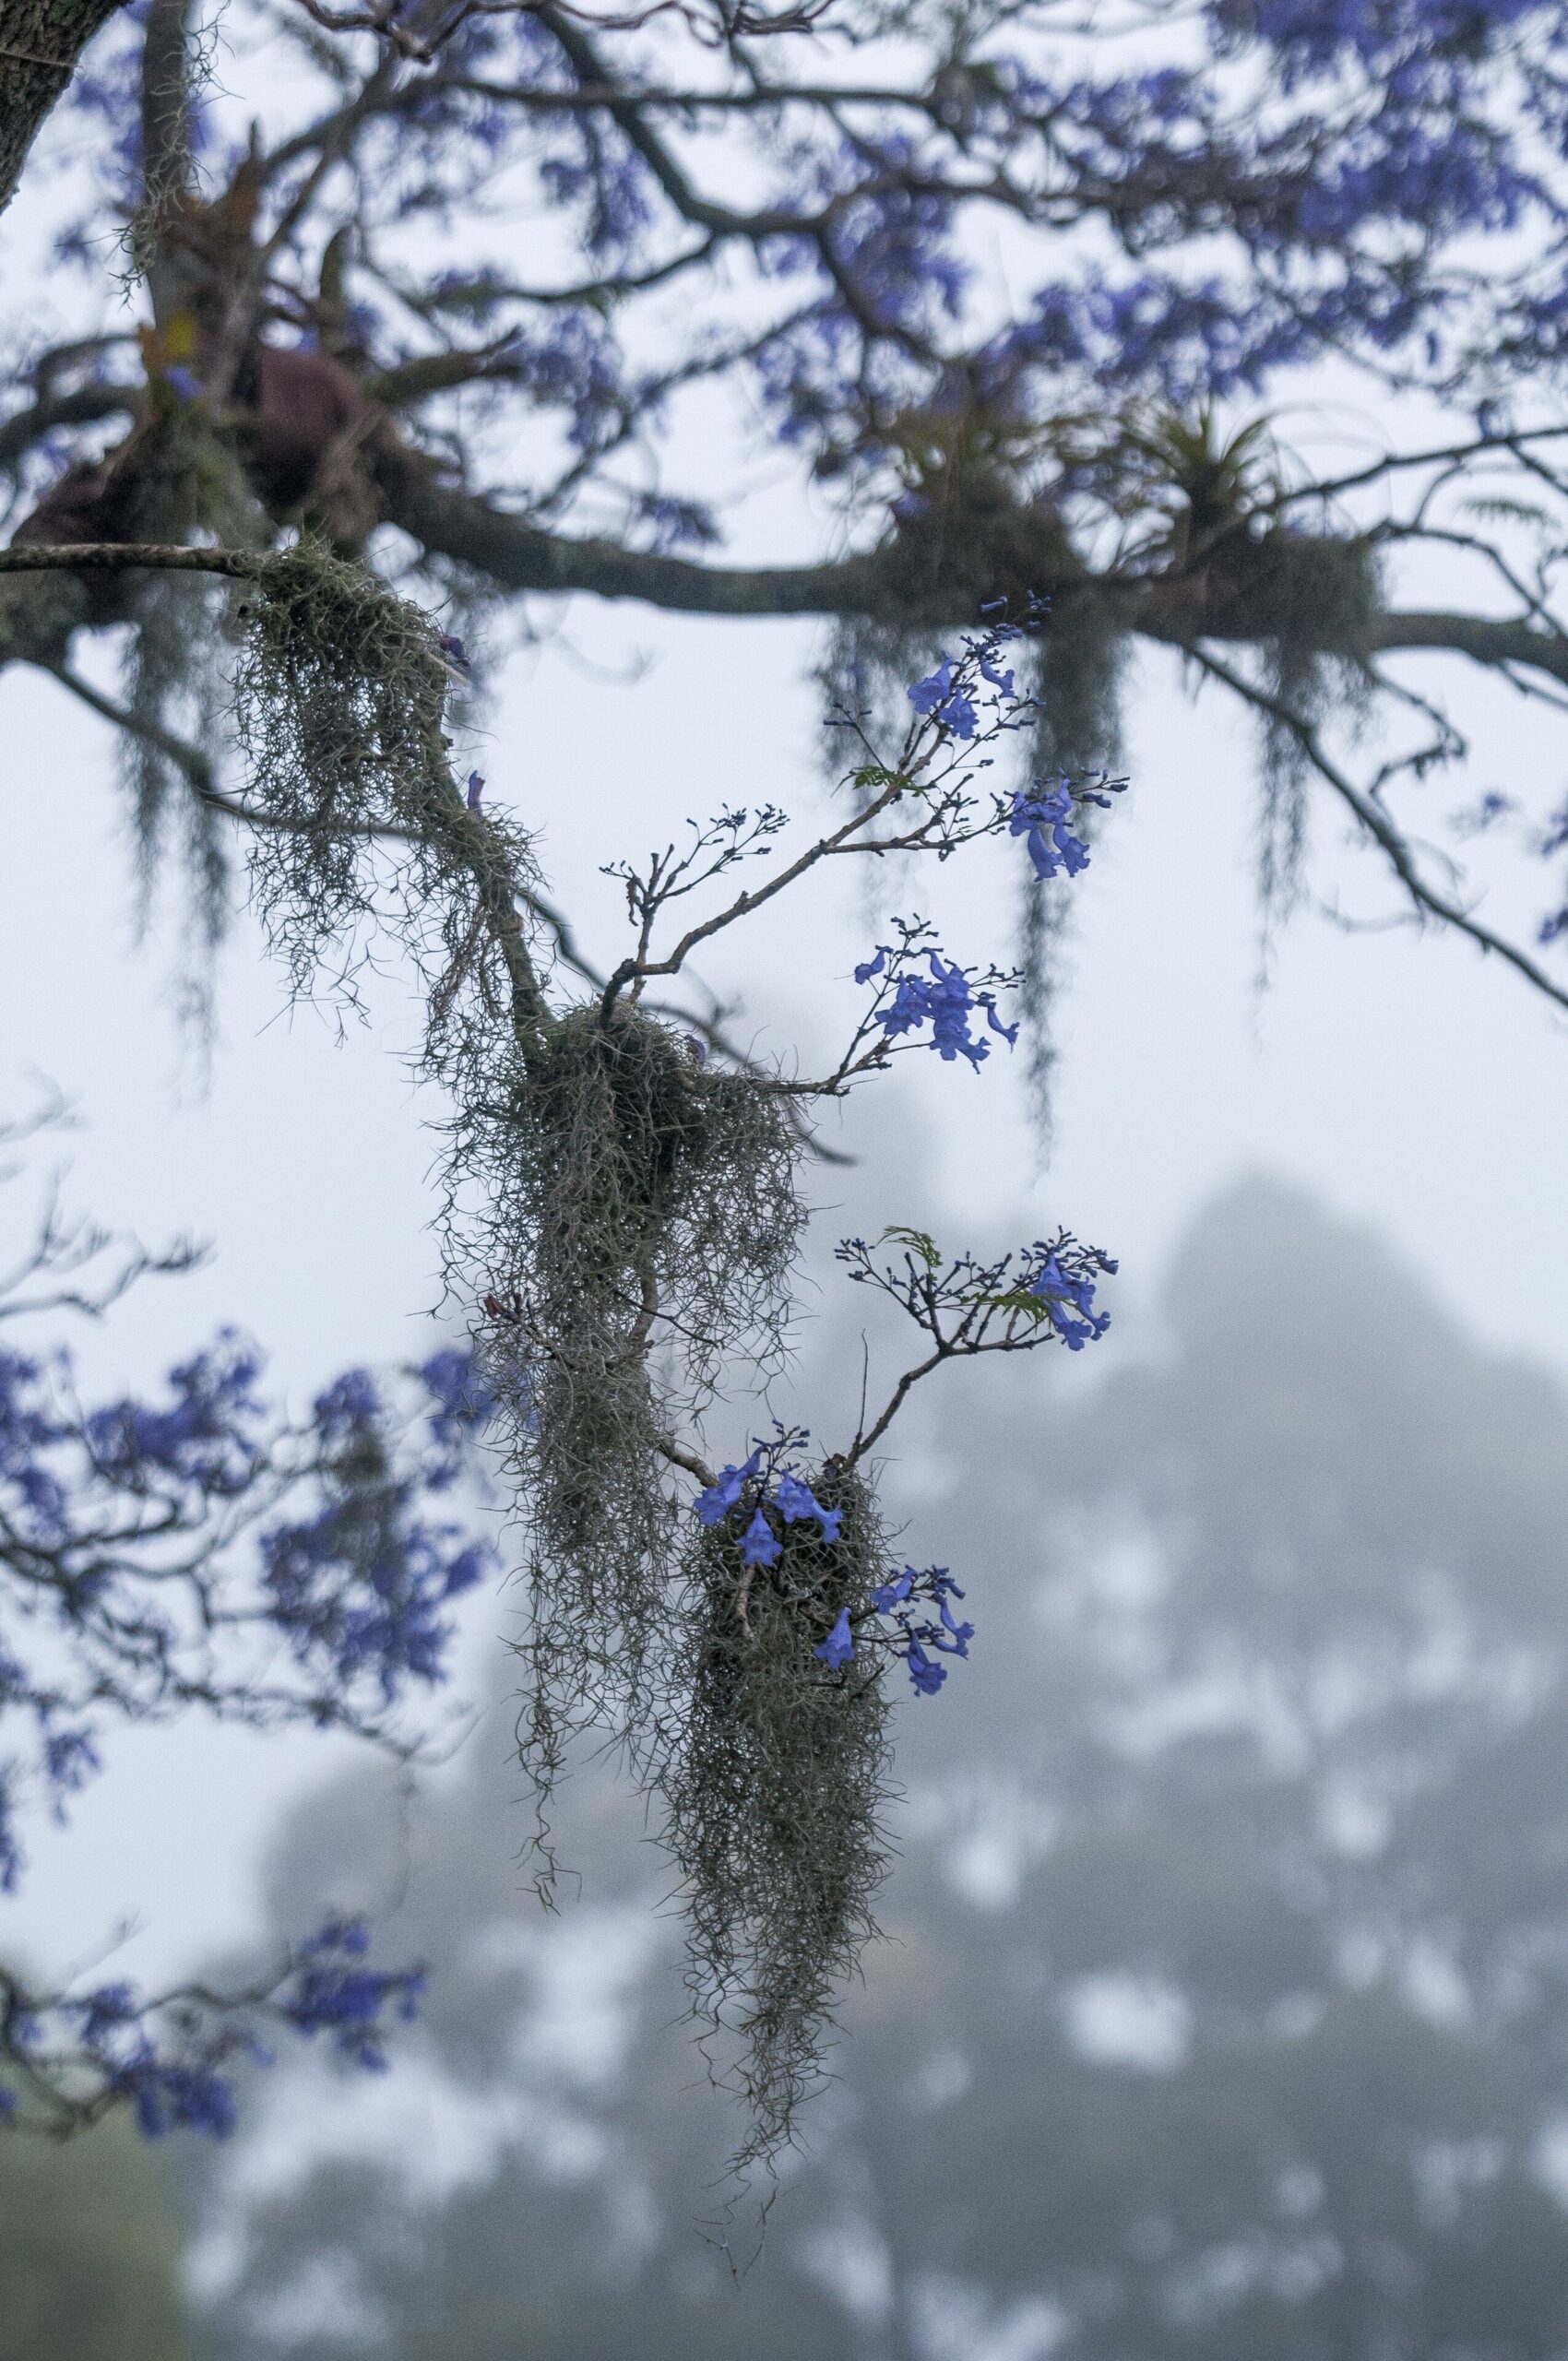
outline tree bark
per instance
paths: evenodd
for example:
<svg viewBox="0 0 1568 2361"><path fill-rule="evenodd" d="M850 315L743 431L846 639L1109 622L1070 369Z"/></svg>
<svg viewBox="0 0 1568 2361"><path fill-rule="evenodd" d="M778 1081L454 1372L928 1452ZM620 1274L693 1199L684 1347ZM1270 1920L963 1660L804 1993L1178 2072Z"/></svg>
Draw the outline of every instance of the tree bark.
<svg viewBox="0 0 1568 2361"><path fill-rule="evenodd" d="M96 32L124 4L124 0L0 0L0 211L15 194L30 147L39 128L71 80L82 52Z"/></svg>

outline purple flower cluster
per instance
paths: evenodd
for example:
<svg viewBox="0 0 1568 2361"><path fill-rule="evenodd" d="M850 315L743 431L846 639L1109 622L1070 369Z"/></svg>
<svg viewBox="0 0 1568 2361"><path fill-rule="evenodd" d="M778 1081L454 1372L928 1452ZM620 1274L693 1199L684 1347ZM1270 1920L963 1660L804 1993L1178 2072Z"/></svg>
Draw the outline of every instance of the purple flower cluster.
<svg viewBox="0 0 1568 2361"><path fill-rule="evenodd" d="M389 2026L414 2020L427 1981L421 1968L376 1969L366 1964L371 1939L362 1920L334 1918L295 1949L281 1976L268 1987L224 1999L202 1987L148 1999L128 1981L110 1981L81 1993L56 1996L6 2011L5 2051L44 2087L63 2076L62 2092L78 2103L128 2105L142 2135L154 2141L177 2129L226 2139L238 2118L232 2068L238 2063L269 2066L275 2058L261 2035L274 2025L307 2037L327 2034L338 2053L362 2071L385 2070ZM0 2117L15 2117L18 2093L0 2082Z"/></svg>
<svg viewBox="0 0 1568 2361"><path fill-rule="evenodd" d="M967 1656L974 1626L956 1619L950 1602L965 1595L944 1567L917 1570L908 1566L871 1591L862 1610L841 1607L825 1638L812 1648L814 1658L838 1672L857 1656L856 1625L883 1618L892 1628L873 1635L879 1643L892 1646L906 1665L917 1692L933 1695L945 1679L945 1668L932 1653ZM771 1567L782 1554L779 1526L814 1520L826 1543L838 1542L842 1511L825 1508L783 1455L809 1440L803 1430L780 1430L774 1442L757 1444L745 1463L729 1465L694 1501L695 1515L708 1529L731 1524L744 1567ZM862 1629L861 1643L873 1636Z"/></svg>
<svg viewBox="0 0 1568 2361"><path fill-rule="evenodd" d="M1071 784L1064 778L1048 789L1039 785L1014 792L1008 829L1013 836L1024 836L1037 880L1049 880L1063 870L1070 877L1080 873L1089 864L1089 847L1071 828L1076 809Z"/></svg>
<svg viewBox="0 0 1568 2361"><path fill-rule="evenodd" d="M803 1478L780 1456L782 1449L797 1447L808 1439L803 1429L788 1432L772 1443L759 1443L743 1464L726 1465L714 1484L701 1491L694 1503L694 1514L710 1530L749 1508L751 1513L739 1535L742 1561L748 1567L773 1565L782 1554L779 1528L814 1519L824 1543L838 1542L842 1511L823 1506Z"/></svg>
<svg viewBox="0 0 1568 2361"><path fill-rule="evenodd" d="M428 1981L422 1969L375 1970L363 1964L369 1950L369 1932L361 1919L331 1920L298 1949L296 1970L277 2003L279 2015L302 2035L327 2034L339 2054L364 2071L385 2071L387 2062L385 2047L388 2011L404 2023L413 2022Z"/></svg>
<svg viewBox="0 0 1568 2361"><path fill-rule="evenodd" d="M1017 1038L1018 1026L1005 1024L998 1014L993 986L1012 979L996 970L976 971L948 961L936 946L925 944L912 930L899 946L879 945L874 956L856 967L853 977L858 985L883 979L883 990L872 1018L890 1042L931 1025L929 1046L946 1062L964 1057L977 1072L990 1051L990 1041L970 1031L970 1018L978 1012L984 1014L988 1027L1013 1047ZM912 960L924 959L929 972L922 976L911 967Z"/></svg>
<svg viewBox="0 0 1568 2361"><path fill-rule="evenodd" d="M170 1370L167 1401L157 1406L125 1398L92 1413L84 1423L85 1441L103 1477L136 1493L176 1485L213 1497L235 1497L255 1481L260 1457L259 1435L266 1410L255 1391L263 1362L257 1350L233 1329L224 1328L214 1346Z"/></svg>
<svg viewBox="0 0 1568 2361"><path fill-rule="evenodd" d="M481 1580L493 1560L488 1546L469 1540L455 1522L434 1522L420 1513L421 1498L447 1489L456 1480L464 1445L492 1406L468 1354L451 1348L428 1359L418 1374L433 1403L427 1420L432 1446L410 1464L400 1464L393 1453L388 1407L368 1371L350 1370L315 1399L315 1424L326 1448L315 1470L323 1498L311 1513L265 1529L259 1542L267 1616L287 1637L301 1666L327 1670L340 1692L369 1673L389 1704L408 1679L432 1685L442 1678L451 1627L442 1609Z"/></svg>
<svg viewBox="0 0 1568 2361"><path fill-rule="evenodd" d="M1096 1289L1095 1272L1113 1275L1120 1267L1116 1260L1093 1248L1077 1248L1075 1242L1059 1239L1056 1242L1036 1241L1027 1253L1020 1288L1023 1297L1034 1299L1043 1307L1060 1338L1075 1353L1103 1335L1109 1327L1111 1314L1093 1311Z"/></svg>
<svg viewBox="0 0 1568 2361"><path fill-rule="evenodd" d="M488 1571L493 1553L453 1522L432 1518L428 1503L454 1489L491 1406L468 1351L436 1352L396 1391L385 1391L365 1370L348 1370L315 1397L308 1419L291 1422L261 1399L257 1349L227 1329L211 1347L174 1368L160 1396L81 1407L72 1361L0 1351L0 1606L16 1630L49 1635L36 1663L0 1649L0 1892L15 1889L24 1865L21 1829L30 1795L56 1816L100 1767L99 1742L106 1718L158 1719L196 1700L219 1717L272 1724L281 1718L371 1729L410 1683L442 1679L451 1628L445 1608ZM279 1633L304 1678L292 1689L277 1676Z"/></svg>
<svg viewBox="0 0 1568 2361"><path fill-rule="evenodd" d="M997 727L1015 726L1030 709L1033 700L1017 693L1014 670L1003 668L997 660L1004 647L1022 635L1027 625L1009 623L1004 612L978 637L965 636L957 662L944 652L934 670L907 689L908 698L917 716L934 722L954 740L968 743L981 730L984 717L989 716L988 736ZM1026 621L1038 622L1039 611L1031 604Z"/></svg>
<svg viewBox="0 0 1568 2361"><path fill-rule="evenodd" d="M75 2036L82 2070L109 2099L129 2103L141 2135L153 2141L178 2128L221 2140L232 2132L237 2118L232 2079L221 2066L240 2050L259 2061L266 2055L257 2042L225 2024L193 2037L175 2035L172 2049L160 2047L157 2023L128 1981L101 1985L78 1999L62 1999L55 2011L63 2031Z"/></svg>
<svg viewBox="0 0 1568 2361"><path fill-rule="evenodd" d="M919 1571L909 1565L868 1595L870 1610L889 1620L897 1636L894 1644L906 1664L917 1694L934 1695L944 1685L947 1669L929 1651L967 1658L974 1626L956 1619L949 1602L966 1595L945 1568L934 1567ZM935 1608L934 1617L922 1609Z"/></svg>
<svg viewBox="0 0 1568 2361"><path fill-rule="evenodd" d="M975 736L979 719L974 704L963 679L956 680L952 659L944 655L936 670L909 687L906 694L917 715L935 721L958 740L968 741Z"/></svg>
<svg viewBox="0 0 1568 2361"><path fill-rule="evenodd" d="M30 1741L26 1754L0 1758L0 1893L15 1892L26 1863L18 1810L22 1791L31 1782L42 1787L47 1809L57 1821L64 1819L67 1802L101 1767L93 1727L77 1717L82 1708L56 1686L37 1677L17 1658L0 1647L0 1721L30 1723Z"/></svg>
<svg viewBox="0 0 1568 2361"><path fill-rule="evenodd" d="M642 136L612 109L581 105L581 76L549 27L529 17L468 18L445 43L442 66L356 125L349 166L377 196L376 243L445 236L464 327L495 351L517 342L495 374L556 414L572 448L600 451L616 436L612 410L655 412L667 388L710 359L653 352L627 321L674 276L713 292L710 347L754 374L781 437L863 453L873 424L931 404L961 355L965 385L1008 419L1050 418L1099 397L1174 402L1250 387L1331 349L1454 378L1487 372L1503 351L1521 372L1560 355L1568 283L1538 262L1562 223L1568 117L1562 11L1529 0L1206 0L1194 65L1050 52L995 25L961 62L917 41L908 61L911 94L929 79L933 101L918 128L892 111L803 102L731 121L741 170L727 196L704 170L705 145L658 114ZM123 216L138 201L137 11L119 11L84 58L63 106L89 125L106 196ZM496 229L489 254L475 255L498 175L526 176L605 284L605 303L563 300L579 286L519 287ZM1034 231L1039 267L1007 326L988 338L975 265L985 211L996 207ZM631 98L651 64L606 27L611 73ZM74 224L70 251L101 265L101 218ZM786 278L790 296L759 325L756 291ZM222 114L194 101L192 135L220 137ZM240 160L220 147L208 165L220 187ZM628 382L628 351L646 359L646 386ZM1076 239L1053 227L1059 208L1082 226ZM1185 267L1151 266L1154 254L1188 257ZM1108 230L1121 266L1099 254Z"/></svg>

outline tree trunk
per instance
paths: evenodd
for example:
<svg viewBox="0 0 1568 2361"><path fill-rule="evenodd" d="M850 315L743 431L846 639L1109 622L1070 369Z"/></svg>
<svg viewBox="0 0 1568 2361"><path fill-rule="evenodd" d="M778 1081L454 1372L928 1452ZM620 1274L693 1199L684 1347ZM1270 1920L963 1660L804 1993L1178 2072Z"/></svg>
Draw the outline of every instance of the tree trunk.
<svg viewBox="0 0 1568 2361"><path fill-rule="evenodd" d="M81 52L97 31L124 4L124 0L0 0L0 210L14 194L35 134L74 75Z"/></svg>

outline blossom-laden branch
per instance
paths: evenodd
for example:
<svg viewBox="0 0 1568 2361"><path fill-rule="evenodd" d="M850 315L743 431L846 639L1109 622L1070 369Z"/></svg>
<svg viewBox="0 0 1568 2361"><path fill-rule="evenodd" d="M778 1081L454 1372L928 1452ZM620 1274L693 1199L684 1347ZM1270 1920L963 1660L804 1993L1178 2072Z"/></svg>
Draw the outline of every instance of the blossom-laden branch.
<svg viewBox="0 0 1568 2361"><path fill-rule="evenodd" d="M41 1810L63 1821L72 1799L101 1770L115 1726L165 1722L194 1709L230 1725L339 1729L409 1762L426 1744L401 1709L446 1677L452 1605L493 1569L493 1551L450 1512L490 1406L468 1351L445 1347L390 1384L351 1369L319 1392L305 1417L293 1418L264 1398L260 1354L233 1330L173 1368L160 1394L85 1400L69 1347L0 1350L0 1893L15 1891L26 1868L25 1822ZM148 2135L181 2127L221 2135L233 2118L229 2063L257 2056L267 2026L325 2033L364 2067L379 2066L387 2015L411 2013L422 1976L358 1964L367 1936L345 1920L302 1945L266 1984L232 1992L194 1985L146 1999L123 1983L53 1990L0 1968L0 2118L61 2135L128 2104ZM140 1277L185 1273L199 1257L186 1243L155 1254L62 1212L56 1183L31 1240L0 1286L0 1315L20 1321L64 1311L100 1317ZM57 1105L2 1134L14 1145L61 1118Z"/></svg>
<svg viewBox="0 0 1568 2361"><path fill-rule="evenodd" d="M620 862L611 872L624 882L638 943L605 984L603 1005L608 1013L623 991L634 1003L651 979L678 977L696 949L802 884L823 862L848 857L930 856L942 864L968 847L991 838L1023 837L1036 880L1079 873L1089 862L1088 846L1074 830L1075 816L1086 807L1106 808L1127 783L1099 774L995 791L982 781L1002 746L1030 728L1037 706L1002 658L1039 624L1033 601L1016 622L999 606L982 630L961 636L958 653L906 691L912 715L898 750L879 749L868 735L863 713L836 714L835 728L863 754L843 781L854 802L849 816L780 867L766 883L687 927L667 952L654 953L655 926L669 904L706 886L744 860L770 858L788 820L776 807L726 813L694 829L687 849L658 851L641 872ZM876 982L876 996L834 1074L821 1083L789 1085L793 1091L836 1095L856 1075L885 1066L891 1044L930 1021L939 1054L979 1062L987 1052L968 1035L966 1018L976 1008L1009 1044L1016 1035L997 1018L995 994L1016 981L1010 971L990 967L978 980L944 958L924 921L899 921L897 945L882 947L855 971L856 983Z"/></svg>
<svg viewBox="0 0 1568 2361"><path fill-rule="evenodd" d="M873 1245L859 1238L843 1240L836 1251L849 1280L885 1294L926 1334L932 1350L899 1378L884 1409L858 1431L847 1457L853 1465L882 1441L915 1385L948 1361L992 1352L1028 1351L1054 1341L1075 1352L1102 1336L1110 1315L1093 1309L1099 1276L1114 1274L1119 1265L1099 1249L1082 1245L1066 1231L987 1264L968 1253L945 1259L927 1233L892 1225ZM889 1242L900 1250L896 1258L877 1260L877 1248Z"/></svg>
<svg viewBox="0 0 1568 2361"><path fill-rule="evenodd" d="M265 1980L244 1987L220 1990L196 1982L146 1995L128 1980L78 1981L62 1990L44 1990L0 1965L0 2128L64 2137L89 2129L112 2111L128 2108L143 2136L155 2140L178 2130L225 2139L237 2122L235 2070L273 2064L277 2036L324 2037L339 2057L365 2072L385 2070L388 2035L416 2016L426 1979L422 1968L375 1968L369 1964L370 1933L360 1919L334 1917L295 1947Z"/></svg>
<svg viewBox="0 0 1568 2361"><path fill-rule="evenodd" d="M1557 366L1568 291L1551 241L1561 214L1562 27L1545 6L1503 10L1455 33L1447 15L1356 6L1327 21L1209 5L1210 59L1134 53L1123 25L1099 24L1091 53L1043 2L957 24L913 22L885 49L858 35L852 73L814 8L466 3L428 10L318 4L315 26L287 7L263 18L271 39L299 50L298 74L269 73L263 129L245 93L200 95L199 36L171 6L152 32L123 15L71 86L70 109L101 134L103 188L70 250L85 261L134 215L172 299L143 345L144 378L125 375L113 329L18 354L18 410L0 427L0 458L76 541L128 537L166 471L154 425L175 425L236 464L269 529L327 509L354 544L386 521L503 592L588 590L711 613L829 613L954 627L990 589L1113 598L1119 626L1182 647L1207 635L1263 647L1272 627L1264 574L1301 539L1420 470L1417 512L1351 524L1353 535L1428 529L1431 485L1472 506L1494 461L1562 494L1547 457L1559 428L1499 398ZM1147 411L1262 398L1281 375L1331 351L1450 406L1455 433L1364 465L1313 469L1218 514L1204 488L1175 482ZM673 550L716 537L712 514L657 480L664 410L684 387L731 379L778 437L843 489L861 530L853 555L826 564L759 569L696 564ZM1568 645L1550 599L1532 594L1515 614L1369 611L1353 653L1431 646L1563 678ZM535 480L484 488L475 410L437 412L408 441L386 406L450 402L478 387L560 428ZM534 193L562 228L556 271L522 284L480 199L502 174ZM148 184L139 114L159 113L170 25L190 52L178 202ZM681 280L744 317L655 360L633 319ZM1030 278L999 308L968 231L988 213L1016 226ZM91 17L48 9L65 45L29 40L15 0L6 49L60 87ZM53 618L48 660L66 662L70 630L113 615L101 590L74 623ZM117 451L75 440L116 412L136 421ZM29 653L42 618L11 615L0 652ZM713 172L739 142L755 168L727 195ZM323 42L318 25L376 38ZM789 30L765 58L751 36Z"/></svg>
<svg viewBox="0 0 1568 2361"><path fill-rule="evenodd" d="M754 1582L782 1567L782 1606L826 1626L812 1653L832 1671L842 1672L862 1647L894 1647L906 1663L917 1693L935 1694L945 1676L929 1651L966 1656L975 1627L956 1621L950 1602L966 1595L946 1568L887 1568L852 1597L843 1597L833 1558L841 1536L842 1508L825 1505L802 1469L810 1431L779 1425L770 1438L755 1439L749 1456L713 1474L691 1504L699 1525L733 1544L735 1614L743 1632L751 1630L750 1603ZM861 1426L846 1450L827 1453L821 1464L827 1489L849 1476L885 1436L915 1385L946 1363L988 1353L1029 1351L1054 1341L1075 1352L1104 1336L1111 1316L1094 1306L1099 1280L1117 1272L1117 1261L1065 1232L986 1263L969 1253L945 1258L928 1233L894 1224L873 1245L859 1238L842 1240L836 1254L852 1283L871 1286L895 1301L931 1341L931 1353L899 1378L883 1411ZM796 1561L788 1552L790 1527L807 1525L816 1545L806 1587L794 1587Z"/></svg>
<svg viewBox="0 0 1568 2361"><path fill-rule="evenodd" d="M454 1488L483 1406L463 1352L434 1354L397 1391L352 1370L318 1393L307 1418L289 1420L264 1400L258 1352L230 1330L172 1370L161 1395L82 1402L70 1352L0 1350L0 1589L6 1635L0 1655L0 1706L9 1739L0 1787L0 1891L13 1888L23 1868L20 1811L37 1795L58 1809L97 1770L108 1725L165 1720L190 1709L259 1728L292 1725L345 1730L403 1755L416 1750L395 1714L406 1693L443 1678L452 1604L492 1566L491 1550L428 1505Z"/></svg>

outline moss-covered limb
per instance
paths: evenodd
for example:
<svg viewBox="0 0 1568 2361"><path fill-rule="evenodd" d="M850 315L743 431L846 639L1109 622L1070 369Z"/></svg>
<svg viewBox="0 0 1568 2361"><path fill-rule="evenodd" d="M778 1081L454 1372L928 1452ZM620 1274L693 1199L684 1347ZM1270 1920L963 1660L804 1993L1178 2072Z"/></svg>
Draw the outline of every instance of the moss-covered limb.
<svg viewBox="0 0 1568 2361"><path fill-rule="evenodd" d="M429 619L361 569L310 543L234 567L255 586L240 611L243 632L234 679L236 732L252 799L281 829L255 848L252 864L262 912L300 990L308 989L322 953L374 922L386 882L365 857L367 838L402 845L391 884L431 989L433 1014L447 1019L457 988L470 977L490 999L501 985L516 1037L527 1050L539 1039L545 1000L529 955L516 891L530 875L525 843L502 823L469 808L451 777L445 718L447 681Z"/></svg>
<svg viewBox="0 0 1568 2361"><path fill-rule="evenodd" d="M454 557L505 591L636 599L667 611L729 617L897 615L902 607L896 574L882 552L798 567L726 568L547 531L422 474L386 498L387 519L404 525L432 555ZM1379 611L1368 618L1354 653L1369 658L1389 652L1457 653L1488 669L1523 668L1568 684L1568 635L1527 621L1432 610ZM1199 637L1239 646L1260 644L1268 632L1239 613L1217 623L1186 577L1090 585L1113 594L1126 633L1182 650ZM118 568L175 564L227 572L222 552L105 546L0 551L0 574L17 570ZM956 594L935 598L909 621L921 628L950 631L974 623L973 600ZM0 628L0 663L29 651L7 644Z"/></svg>
<svg viewBox="0 0 1568 2361"><path fill-rule="evenodd" d="M14 195L34 137L72 78L85 47L123 4L123 0L0 0L0 211Z"/></svg>
<svg viewBox="0 0 1568 2361"><path fill-rule="evenodd" d="M430 551L467 564L503 591L636 599L666 611L725 617L885 617L919 629L947 631L973 624L975 603L969 585L938 583L912 597L903 578L898 546L814 564L777 567L725 566L626 548L603 539L577 538L540 528L473 493L423 477L387 492L387 514ZM1383 611L1369 619L1360 651L1370 656L1396 648L1460 653L1489 668L1519 664L1568 683L1568 635L1525 622L1434 611ZM1196 635L1253 645L1265 634L1238 612L1222 623L1204 612L1203 594L1186 575L1133 578L1088 587L1113 589L1126 631L1157 643L1183 648ZM1060 606L1073 595L1072 584L1060 584L1054 595Z"/></svg>
<svg viewBox="0 0 1568 2361"><path fill-rule="evenodd" d="M18 540L0 552L0 578L42 575L45 584L6 581L0 590L0 664L24 660L51 670L68 664L77 632L128 621L134 610L136 575L172 572L244 579L255 576L263 559L256 552L164 543L117 543L62 544Z"/></svg>
<svg viewBox="0 0 1568 2361"><path fill-rule="evenodd" d="M538 1052L548 1006L530 952L520 908L528 899L519 888L513 849L494 822L479 813L469 811L454 793L446 817L448 826L466 856L466 865L477 889L480 911L488 934L505 967L513 1034L525 1061Z"/></svg>

